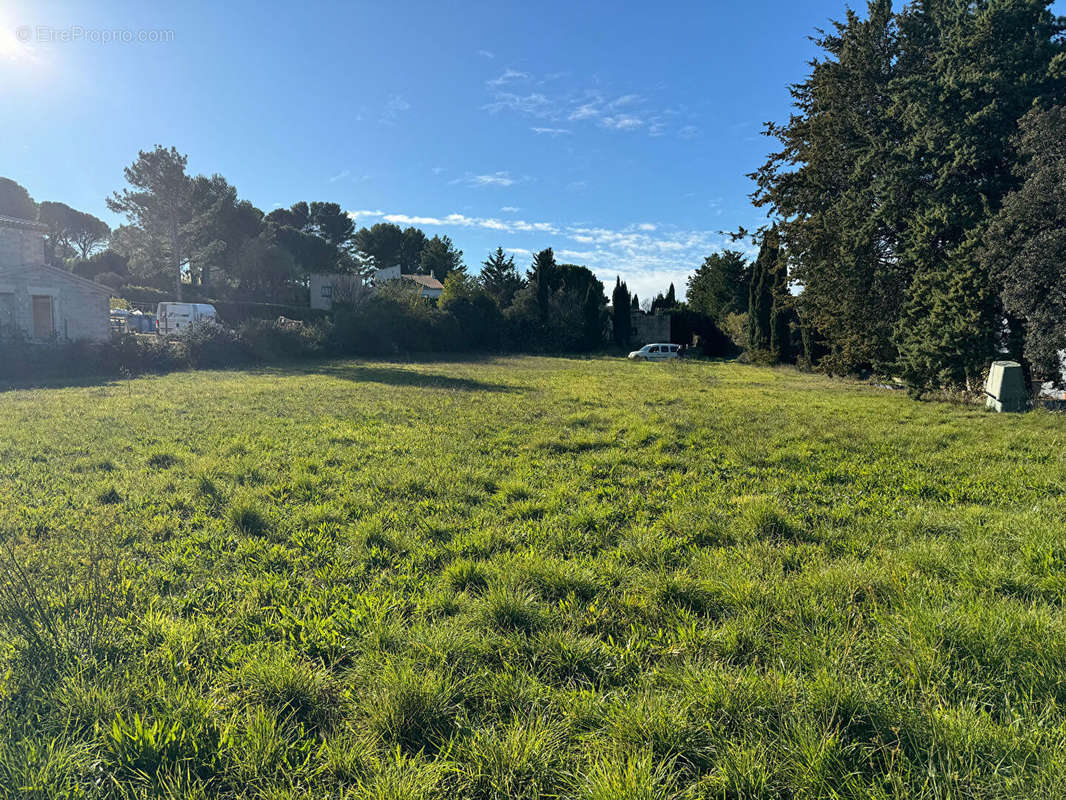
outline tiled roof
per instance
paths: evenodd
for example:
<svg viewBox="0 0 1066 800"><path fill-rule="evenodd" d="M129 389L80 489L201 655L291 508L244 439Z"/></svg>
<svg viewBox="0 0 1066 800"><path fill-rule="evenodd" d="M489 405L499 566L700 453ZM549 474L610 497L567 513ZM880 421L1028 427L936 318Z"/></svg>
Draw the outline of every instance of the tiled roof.
<svg viewBox="0 0 1066 800"><path fill-rule="evenodd" d="M443 289L443 284L431 275L417 274L404 274L400 277L410 280L426 288L433 289Z"/></svg>

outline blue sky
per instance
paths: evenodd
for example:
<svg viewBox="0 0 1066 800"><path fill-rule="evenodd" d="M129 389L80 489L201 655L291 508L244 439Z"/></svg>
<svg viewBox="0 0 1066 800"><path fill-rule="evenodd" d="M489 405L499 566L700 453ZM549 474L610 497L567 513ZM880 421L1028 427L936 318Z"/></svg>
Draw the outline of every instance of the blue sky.
<svg viewBox="0 0 1066 800"><path fill-rule="evenodd" d="M608 282L619 273L644 297L677 282L728 241L719 232L759 224L762 215L747 201L752 185L745 175L759 165L772 144L758 133L762 122L788 116L787 83L803 78L814 50L807 37L845 9L842 0L723 2L395 2L313 3L184 2L176 4L5 0L0 5L0 174L24 183L37 200L59 200L118 224L103 203L139 150L163 143L188 154L191 173L220 173L264 211L300 200L334 200L355 214L360 225L389 220L452 236L474 272L489 250L500 244L527 267L532 251L552 245L559 260L587 265Z"/></svg>

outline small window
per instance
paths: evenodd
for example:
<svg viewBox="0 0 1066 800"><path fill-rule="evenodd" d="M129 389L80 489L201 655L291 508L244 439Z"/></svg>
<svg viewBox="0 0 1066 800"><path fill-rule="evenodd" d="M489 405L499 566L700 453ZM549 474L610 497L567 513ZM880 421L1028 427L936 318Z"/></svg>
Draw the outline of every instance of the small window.
<svg viewBox="0 0 1066 800"><path fill-rule="evenodd" d="M676 353L679 349L677 345L671 345L669 349L671 353L672 352Z"/></svg>
<svg viewBox="0 0 1066 800"><path fill-rule="evenodd" d="M659 352L659 348L657 346L653 346L648 349L649 354L650 353L657 353Z"/></svg>
<svg viewBox="0 0 1066 800"><path fill-rule="evenodd" d="M321 288L321 297L327 298L331 298L333 294L333 289L332 285L323 285Z"/></svg>

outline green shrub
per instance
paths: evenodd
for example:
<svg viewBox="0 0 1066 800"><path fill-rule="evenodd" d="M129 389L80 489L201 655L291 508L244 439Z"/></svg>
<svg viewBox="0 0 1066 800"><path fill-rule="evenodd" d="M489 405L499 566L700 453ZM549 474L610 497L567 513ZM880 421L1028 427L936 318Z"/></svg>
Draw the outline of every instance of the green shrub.
<svg viewBox="0 0 1066 800"><path fill-rule="evenodd" d="M204 321L194 323L187 328L181 338L187 350L190 363L194 368L222 368L241 365L247 363L251 357L247 347L235 331L213 322Z"/></svg>
<svg viewBox="0 0 1066 800"><path fill-rule="evenodd" d="M268 362L313 357L324 352L322 328L300 323L290 325L269 321L252 319L242 324L239 329L239 336L244 345L252 356L259 360Z"/></svg>

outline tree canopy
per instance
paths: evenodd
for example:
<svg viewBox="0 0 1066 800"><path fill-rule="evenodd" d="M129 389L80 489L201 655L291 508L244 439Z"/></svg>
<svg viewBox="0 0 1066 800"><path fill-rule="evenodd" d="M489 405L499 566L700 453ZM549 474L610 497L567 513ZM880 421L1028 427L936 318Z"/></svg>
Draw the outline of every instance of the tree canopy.
<svg viewBox="0 0 1066 800"><path fill-rule="evenodd" d="M768 125L767 133L782 145L755 174L757 203L768 208L777 221L793 279L803 287L804 315L829 349L822 365L834 372L880 368L899 373L915 388L973 384L1000 346L1004 310L999 291L978 253L983 234L1008 193L1018 185L1013 135L1019 120L1034 103L1060 103L1066 89L1061 77L1062 27L1044 0L962 3L951 0L922 0L893 13L890 0L872 0L864 17L852 11L814 40L824 54L812 62L810 76L791 88L796 111L785 125Z"/></svg>

